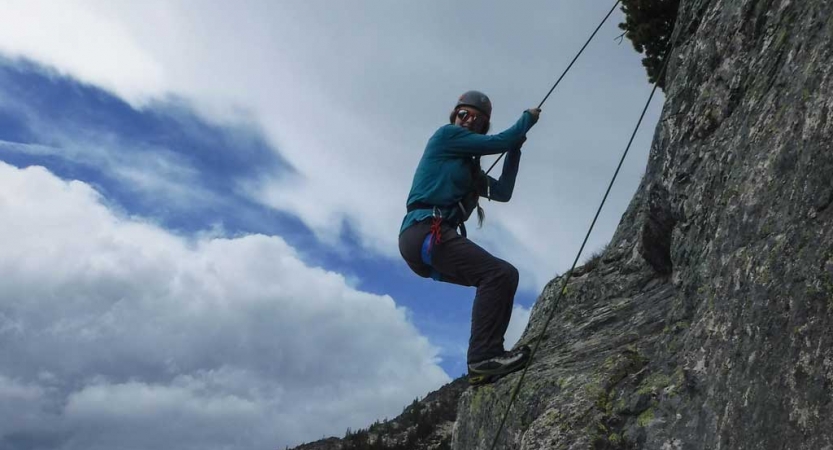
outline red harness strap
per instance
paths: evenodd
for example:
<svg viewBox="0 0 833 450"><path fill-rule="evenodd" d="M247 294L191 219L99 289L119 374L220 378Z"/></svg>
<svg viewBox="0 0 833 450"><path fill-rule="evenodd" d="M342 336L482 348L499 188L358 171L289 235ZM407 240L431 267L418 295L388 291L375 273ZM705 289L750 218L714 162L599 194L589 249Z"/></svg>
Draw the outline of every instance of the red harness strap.
<svg viewBox="0 0 833 450"><path fill-rule="evenodd" d="M435 244L439 244L441 241L441 232L442 218L438 216L435 216L432 221L430 232L432 237L431 245ZM430 245L429 250L430 252Z"/></svg>

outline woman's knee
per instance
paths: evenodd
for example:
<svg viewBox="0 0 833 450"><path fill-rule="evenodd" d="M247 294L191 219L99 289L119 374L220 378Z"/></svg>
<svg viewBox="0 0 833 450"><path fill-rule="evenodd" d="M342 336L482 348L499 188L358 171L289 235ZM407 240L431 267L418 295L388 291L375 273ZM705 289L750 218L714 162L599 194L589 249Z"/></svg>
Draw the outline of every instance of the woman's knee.
<svg viewBox="0 0 833 450"><path fill-rule="evenodd" d="M519 272L513 265L502 260L496 269L494 275L494 279L501 284L515 288L517 287L519 280Z"/></svg>
<svg viewBox="0 0 833 450"><path fill-rule="evenodd" d="M512 285L516 287L519 282L519 272L516 267L509 263L506 263L506 267L505 269L507 278Z"/></svg>

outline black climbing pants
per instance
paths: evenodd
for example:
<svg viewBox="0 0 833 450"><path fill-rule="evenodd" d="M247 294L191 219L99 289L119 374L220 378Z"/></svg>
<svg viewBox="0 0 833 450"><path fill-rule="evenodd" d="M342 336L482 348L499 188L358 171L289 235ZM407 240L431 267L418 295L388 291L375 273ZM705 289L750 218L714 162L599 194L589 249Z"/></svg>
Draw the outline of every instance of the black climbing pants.
<svg viewBox="0 0 833 450"><path fill-rule="evenodd" d="M508 262L495 257L470 240L458 234L455 228L447 224L443 223L440 244L434 244L431 253L431 266L426 265L422 260L421 251L425 236L430 233L431 219L416 223L403 231L399 238L399 247L401 255L412 270L422 277L429 277L432 273L432 268L438 272L440 281L466 286L473 286L477 288L472 308L471 329L467 359L468 363L475 363L503 353L504 336L510 320L519 278L517 269Z"/></svg>

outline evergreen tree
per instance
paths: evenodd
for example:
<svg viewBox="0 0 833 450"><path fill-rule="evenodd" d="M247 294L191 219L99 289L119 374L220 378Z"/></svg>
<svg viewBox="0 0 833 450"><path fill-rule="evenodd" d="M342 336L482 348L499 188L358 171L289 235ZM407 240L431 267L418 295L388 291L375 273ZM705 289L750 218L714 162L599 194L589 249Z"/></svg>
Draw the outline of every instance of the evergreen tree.
<svg viewBox="0 0 833 450"><path fill-rule="evenodd" d="M679 0L622 0L622 10L626 17L625 23L620 23L619 28L625 31L624 35L631 41L636 51L645 55L642 62L646 68L650 83L655 82L660 74L674 27L677 15ZM658 82L658 86L664 90L664 75Z"/></svg>

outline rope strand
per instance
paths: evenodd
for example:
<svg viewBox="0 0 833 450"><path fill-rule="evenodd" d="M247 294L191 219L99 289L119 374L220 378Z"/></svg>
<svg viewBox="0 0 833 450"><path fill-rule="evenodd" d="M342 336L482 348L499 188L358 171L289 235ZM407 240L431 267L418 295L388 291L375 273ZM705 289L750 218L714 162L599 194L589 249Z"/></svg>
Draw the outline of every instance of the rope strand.
<svg viewBox="0 0 833 450"><path fill-rule="evenodd" d="M570 69L597 33L613 12L620 2L622 0L617 0L611 9L599 24L579 51L543 99L539 104L537 108L540 109L548 98ZM505 152L499 156L486 172L487 175L495 166L505 154Z"/></svg>

